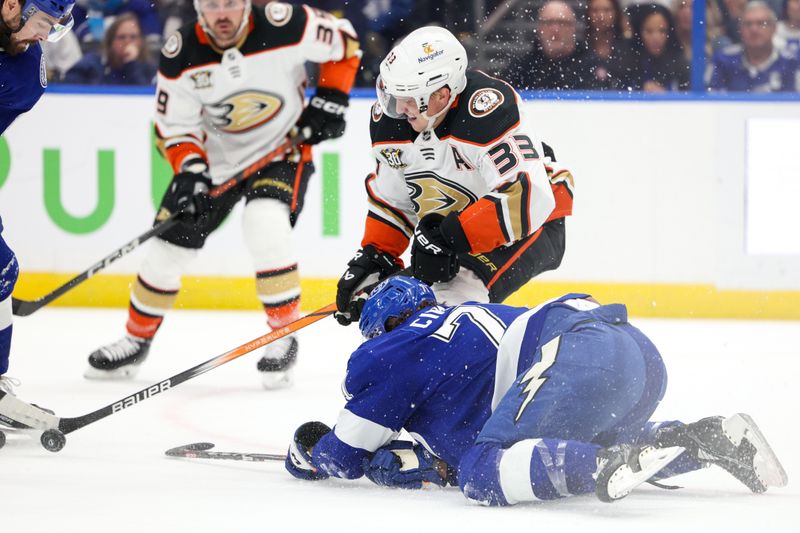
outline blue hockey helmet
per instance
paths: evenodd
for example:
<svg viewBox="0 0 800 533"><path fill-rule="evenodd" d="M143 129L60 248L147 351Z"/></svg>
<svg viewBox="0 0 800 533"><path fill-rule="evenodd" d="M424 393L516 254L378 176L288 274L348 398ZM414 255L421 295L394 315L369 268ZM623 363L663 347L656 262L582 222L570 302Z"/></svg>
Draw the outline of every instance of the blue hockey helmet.
<svg viewBox="0 0 800 533"><path fill-rule="evenodd" d="M71 13L76 0L25 0L22 15L22 25L37 12L42 12L57 19L57 21L51 29L47 38L48 42L55 42L62 38L74 25L74 20Z"/></svg>
<svg viewBox="0 0 800 533"><path fill-rule="evenodd" d="M436 303L435 295L428 285L414 278L403 276L394 276L383 281L371 292L363 308L359 322L360 331L364 337L370 339L386 333L386 323L391 318L402 318L414 313L423 302Z"/></svg>

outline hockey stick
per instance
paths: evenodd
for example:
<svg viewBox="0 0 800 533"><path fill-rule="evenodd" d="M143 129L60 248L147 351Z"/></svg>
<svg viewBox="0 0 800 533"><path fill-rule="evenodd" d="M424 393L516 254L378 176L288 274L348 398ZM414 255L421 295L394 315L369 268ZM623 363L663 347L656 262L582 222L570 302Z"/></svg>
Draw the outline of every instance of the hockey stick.
<svg viewBox="0 0 800 533"><path fill-rule="evenodd" d="M55 300L73 288L85 281L117 260L127 255L152 237L163 234L178 223L178 218L185 213L185 209L174 213L169 217L108 255L78 275L47 294L35 300L23 300L12 297L12 313L17 316L28 316L44 306ZM211 190L209 194L212 198L217 198L238 184L248 179L276 157L290 150L307 139L309 132L305 131L292 137L267 154L257 160L243 170Z"/></svg>
<svg viewBox="0 0 800 533"><path fill-rule="evenodd" d="M214 447L214 443L202 442L176 447L168 450L164 453L170 457L197 459L213 459L232 460L253 462L276 461L285 461L287 455L277 454L245 453L233 452L207 451Z"/></svg>
<svg viewBox="0 0 800 533"><path fill-rule="evenodd" d="M9 412L9 417L33 429L46 430L45 433L54 433L65 435L111 415L115 414L163 392L167 391L182 383L229 362L318 321L333 313L336 309L335 302L324 307L289 324L239 346L209 360L152 385L92 412L78 417L64 418L47 413L0 391L0 408L1 412Z"/></svg>

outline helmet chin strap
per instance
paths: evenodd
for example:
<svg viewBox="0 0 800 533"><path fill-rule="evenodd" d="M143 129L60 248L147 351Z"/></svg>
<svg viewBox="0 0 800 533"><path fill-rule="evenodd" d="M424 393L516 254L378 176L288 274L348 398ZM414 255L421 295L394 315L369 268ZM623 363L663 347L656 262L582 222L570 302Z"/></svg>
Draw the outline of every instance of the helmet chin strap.
<svg viewBox="0 0 800 533"><path fill-rule="evenodd" d="M427 127L426 125L425 130L433 130L435 126L435 123L438 118L446 113L450 108L458 95L450 91L450 97L445 107L433 116L429 116L427 112L429 105L430 99L433 93L430 95L428 95L428 104L424 113L428 120Z"/></svg>

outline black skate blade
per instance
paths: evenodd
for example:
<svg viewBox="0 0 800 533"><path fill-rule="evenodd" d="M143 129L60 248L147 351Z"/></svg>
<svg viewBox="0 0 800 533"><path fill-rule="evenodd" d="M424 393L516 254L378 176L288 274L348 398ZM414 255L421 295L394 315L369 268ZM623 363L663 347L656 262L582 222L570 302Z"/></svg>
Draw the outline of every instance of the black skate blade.
<svg viewBox="0 0 800 533"><path fill-rule="evenodd" d="M172 448L165 452L166 456L179 457L191 457L195 454L192 452L201 452L209 450L213 448L215 444L207 442L198 442Z"/></svg>

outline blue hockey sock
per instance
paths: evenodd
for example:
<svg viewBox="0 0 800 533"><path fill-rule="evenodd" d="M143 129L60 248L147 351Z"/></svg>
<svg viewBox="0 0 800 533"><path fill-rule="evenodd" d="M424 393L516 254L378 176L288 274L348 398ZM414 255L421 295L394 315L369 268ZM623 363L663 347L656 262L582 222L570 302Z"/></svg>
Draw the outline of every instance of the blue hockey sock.
<svg viewBox="0 0 800 533"><path fill-rule="evenodd" d="M527 439L518 442L506 449L501 449L498 444L484 443L471 448L460 461L458 478L460 486L466 497L489 505L508 505L526 501L549 500L574 495L594 492L595 486L593 475L597 471L596 453L600 446L581 442L552 439Z"/></svg>
<svg viewBox="0 0 800 533"><path fill-rule="evenodd" d="M0 376L7 372L9 365L9 360L12 331L12 313L11 298L10 296L0 301Z"/></svg>

